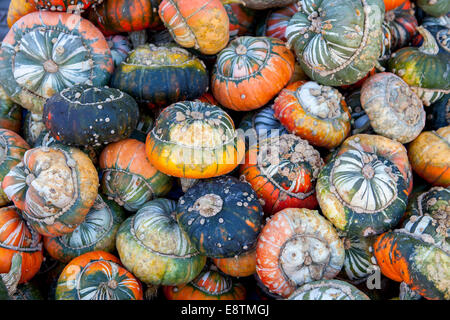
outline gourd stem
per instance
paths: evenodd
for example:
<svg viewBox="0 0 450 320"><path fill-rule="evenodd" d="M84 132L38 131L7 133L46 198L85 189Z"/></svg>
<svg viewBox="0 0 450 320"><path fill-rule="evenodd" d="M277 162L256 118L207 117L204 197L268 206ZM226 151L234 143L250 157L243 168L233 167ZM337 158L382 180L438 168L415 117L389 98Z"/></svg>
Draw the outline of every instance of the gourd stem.
<svg viewBox="0 0 450 320"><path fill-rule="evenodd" d="M423 43L420 48L419 46L419 51L420 51L426 54L434 55L438 54L439 50L438 44L437 43L433 35L426 29L422 26L419 26L415 29L422 35L423 39Z"/></svg>

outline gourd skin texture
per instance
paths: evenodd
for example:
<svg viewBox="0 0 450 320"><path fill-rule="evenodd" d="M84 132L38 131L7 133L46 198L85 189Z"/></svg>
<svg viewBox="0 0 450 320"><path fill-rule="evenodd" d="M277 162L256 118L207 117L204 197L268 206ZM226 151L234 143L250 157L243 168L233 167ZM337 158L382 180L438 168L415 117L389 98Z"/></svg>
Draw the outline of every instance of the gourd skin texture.
<svg viewBox="0 0 450 320"><path fill-rule="evenodd" d="M347 282L339 280L329 279L331 280L325 280L317 281L306 284L302 286L290 295L288 299L291 300L370 300L370 298L364 293L352 285Z"/></svg>
<svg viewBox="0 0 450 320"><path fill-rule="evenodd" d="M21 130L22 122L22 110L21 106L13 102L7 95L3 88L0 85L0 128L8 129L17 133Z"/></svg>
<svg viewBox="0 0 450 320"><path fill-rule="evenodd" d="M435 17L439 17L444 15L450 11L450 5L449 1L445 0L438 0L434 1L426 0L417 0L416 2L418 7L419 7L428 14Z"/></svg>
<svg viewBox="0 0 450 320"><path fill-rule="evenodd" d="M288 5L294 2L296 0L244 0L245 5L250 8L255 9L261 10L264 9L278 7L283 7Z"/></svg>
<svg viewBox="0 0 450 320"><path fill-rule="evenodd" d="M217 53L227 45L229 38L229 19L226 11L220 0L163 0L159 6L159 16L177 43L184 47L198 49L202 54L212 55Z"/></svg>
<svg viewBox="0 0 450 320"><path fill-rule="evenodd" d="M23 216L36 231L45 236L60 236L73 231L84 219L96 199L98 192L98 174L92 162L87 155L78 149L58 144L54 144L49 147L40 147L28 150L24 155L23 165L16 165L5 177L2 184L3 190L19 209L23 211ZM25 170L29 171L28 175Z"/></svg>
<svg viewBox="0 0 450 320"><path fill-rule="evenodd" d="M215 265L224 273L233 277L246 277L251 275L256 272L256 250L252 250L235 257L227 258L214 258L212 259Z"/></svg>
<svg viewBox="0 0 450 320"><path fill-rule="evenodd" d="M171 200L160 198L148 202L133 216L125 220L120 227L116 239L116 247L123 265L139 279L147 284L160 285L175 285L188 283L200 273L206 262L206 257L199 254L185 234L181 232L180 228L171 214L176 208L176 203Z"/></svg>
<svg viewBox="0 0 450 320"><path fill-rule="evenodd" d="M72 14L40 11L31 13L23 17L15 23L3 40L0 52L0 83L12 100L29 110L37 114L42 114L44 102L54 94L61 91L65 88L80 83L102 86L108 83L114 67L109 47L102 33L87 20Z"/></svg>
<svg viewBox="0 0 450 320"><path fill-rule="evenodd" d="M382 30L381 25L385 11L384 4L381 0L353 0L337 1L333 0L313 1L301 0L301 10L292 17L286 30L286 36L289 45L293 48L302 67L308 76L313 80L325 85L336 86L353 84L364 77L374 66L381 52Z"/></svg>

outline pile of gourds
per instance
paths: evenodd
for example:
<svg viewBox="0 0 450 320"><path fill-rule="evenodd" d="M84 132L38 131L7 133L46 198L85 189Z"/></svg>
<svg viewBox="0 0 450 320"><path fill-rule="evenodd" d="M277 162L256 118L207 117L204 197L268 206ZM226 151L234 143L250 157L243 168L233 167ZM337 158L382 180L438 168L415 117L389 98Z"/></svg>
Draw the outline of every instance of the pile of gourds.
<svg viewBox="0 0 450 320"><path fill-rule="evenodd" d="M450 59L450 2L446 0L195 0L11 0L8 16L9 30L0 48L0 299L114 300L125 299L213 300L222 299L360 300L375 299L450 299Z"/></svg>

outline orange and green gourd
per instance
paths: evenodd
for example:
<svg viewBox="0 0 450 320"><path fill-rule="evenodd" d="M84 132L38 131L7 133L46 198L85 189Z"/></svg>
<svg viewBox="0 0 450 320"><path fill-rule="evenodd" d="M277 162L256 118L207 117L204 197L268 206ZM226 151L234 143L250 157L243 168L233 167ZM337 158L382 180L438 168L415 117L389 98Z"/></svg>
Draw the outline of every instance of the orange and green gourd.
<svg viewBox="0 0 450 320"><path fill-rule="evenodd" d="M3 88L0 85L0 128L4 129L8 129L17 133L19 133L21 129L22 125L22 110L21 106L13 102L7 95Z"/></svg>
<svg viewBox="0 0 450 320"><path fill-rule="evenodd" d="M163 110L158 117L152 131L148 134L146 142L146 153L149 161L156 169L168 175L177 177L198 179L218 176L226 174L236 168L243 158L245 153L245 145L244 138L237 134L232 118L219 107L210 104L197 101L181 101L173 104Z"/></svg>
<svg viewBox="0 0 450 320"><path fill-rule="evenodd" d="M124 268L118 258L111 254L103 251L92 251L84 254L70 261L63 270L59 277L57 283L55 296L56 300L143 300L143 290L142 285L136 277Z"/></svg>
<svg viewBox="0 0 450 320"><path fill-rule="evenodd" d="M214 96L220 104L227 108L239 111L247 111L256 109L265 105L288 83L294 72L295 57L291 51L286 47L284 42L278 39L266 37L259 37L243 36L235 39L223 50L218 54L216 63L213 71L211 80L212 92Z"/></svg>
<svg viewBox="0 0 450 320"><path fill-rule="evenodd" d="M21 255L21 271L19 283L24 283L29 281L39 272L43 259L43 251L41 237L21 216L20 211L14 206L0 208L0 273L9 273L14 255Z"/></svg>
<svg viewBox="0 0 450 320"><path fill-rule="evenodd" d="M174 180L169 176L157 170L149 161L146 156L145 149L145 143L134 139L125 139L118 142L110 144L101 152L99 165L102 170L101 188L104 194L109 197L129 211L136 211L146 202L155 198L165 196L170 190Z"/></svg>

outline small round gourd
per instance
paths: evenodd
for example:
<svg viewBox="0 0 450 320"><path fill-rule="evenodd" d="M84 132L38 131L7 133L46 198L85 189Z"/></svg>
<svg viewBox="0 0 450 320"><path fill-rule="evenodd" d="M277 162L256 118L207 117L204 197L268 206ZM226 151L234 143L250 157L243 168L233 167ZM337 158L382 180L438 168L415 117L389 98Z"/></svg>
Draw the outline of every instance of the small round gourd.
<svg viewBox="0 0 450 320"><path fill-rule="evenodd" d="M130 95L115 88L90 86L82 84L73 86L62 91L56 94L46 101L43 112L43 120L47 129L56 140L66 145L87 146L92 146L96 147L124 139L130 136L137 124L139 113L138 105Z"/></svg>
<svg viewBox="0 0 450 320"><path fill-rule="evenodd" d="M15 254L19 254L22 260L21 265L21 271L19 283L23 283L32 279L38 272L41 266L43 259L43 253L41 237L33 228L31 228L21 216L19 210L13 206L0 208L0 273L9 273L12 261Z"/></svg>
<svg viewBox="0 0 450 320"><path fill-rule="evenodd" d="M102 178L101 185L103 193L114 200L128 211L136 211L146 202L154 198L166 195L170 190L172 186L172 181L171 177L155 169L148 160L146 156L144 143L135 139L127 139L108 145L102 152L100 156L100 167L102 170Z"/></svg>
<svg viewBox="0 0 450 320"><path fill-rule="evenodd" d="M348 138L337 154L325 166L319 175L316 187L317 199L324 215L339 229L350 234L364 237L382 233L397 225L405 212L409 192L409 186L397 162L407 161L404 147L399 143L384 137L360 134ZM399 159L392 158L397 150L400 155ZM386 150L391 158L386 155ZM384 150L379 148L380 144Z"/></svg>
<svg viewBox="0 0 450 320"><path fill-rule="evenodd" d="M200 255L187 236L181 229L175 218L176 201L160 198L148 202L138 210L136 214L125 220L120 227L116 239L116 247L122 262L136 277L145 283L153 285L176 285L188 283L200 273L206 262L206 257Z"/></svg>
<svg viewBox="0 0 450 320"><path fill-rule="evenodd" d="M436 131L424 131L413 141L408 145L408 154L411 165L414 171L421 177L429 183L433 185L446 187L450 186L450 126L440 128Z"/></svg>
<svg viewBox="0 0 450 320"><path fill-rule="evenodd" d="M8 129L17 133L20 131L22 124L22 110L21 106L13 102L6 93L4 89L0 85L0 128L4 129Z"/></svg>
<svg viewBox="0 0 450 320"><path fill-rule="evenodd" d="M175 41L182 46L188 48L194 48L204 54L211 55L215 54L222 50L227 44L229 39L229 19L226 11L220 0L210 0L206 2L203 0L164 0L160 3L158 13L165 26L170 32Z"/></svg>
<svg viewBox="0 0 450 320"><path fill-rule="evenodd" d="M125 214L122 208L112 201L104 199L99 194L94 204L86 216L85 220L71 233L56 237L44 237L44 246L48 253L55 259L64 263L68 263L73 259L85 253L98 250L112 253L115 249L115 240L117 231L120 225L125 220Z"/></svg>
<svg viewBox="0 0 450 320"><path fill-rule="evenodd" d="M146 153L149 160L156 169L171 176L196 179L213 177L226 174L235 169L244 157L245 147L244 138L236 132L233 121L229 115L219 107L210 104L197 101L182 101L165 108L158 117L152 131L148 134L146 142Z"/></svg>
<svg viewBox="0 0 450 320"><path fill-rule="evenodd" d="M2 47L0 51L0 71L2 75L0 83L12 100L27 109L37 114L42 114L44 102L56 93L76 84L85 84L97 86L102 86L108 83L114 67L109 47L103 35L92 23L78 15L61 12L55 12L40 11L28 14L15 23L3 40Z"/></svg>
<svg viewBox="0 0 450 320"><path fill-rule="evenodd" d="M249 183L256 192L263 206L266 215L270 215L284 208L306 208L313 209L317 207L317 201L315 195L315 182L323 165L323 161L320 156L319 152L312 147L306 140L291 134L284 134L261 140L247 151L245 161L240 167L240 174L241 178Z"/></svg>
<svg viewBox="0 0 450 320"><path fill-rule="evenodd" d="M299 288L289 296L288 300L370 300L370 298L363 292L354 286L344 281L338 280L332 279L334 280L324 280L312 282L304 285Z"/></svg>
<svg viewBox="0 0 450 320"><path fill-rule="evenodd" d="M29 149L29 146L19 135L12 131L7 129L0 129L0 183L1 183L10 170L22 160L25 152ZM3 206L10 202L7 196L0 185L0 206Z"/></svg>
<svg viewBox="0 0 450 320"><path fill-rule="evenodd" d="M176 217L181 229L186 233L193 244L202 255L215 258L230 258L248 251L254 247L262 224L263 211L255 193L249 185L233 177L226 176L199 182L187 190L185 194L178 201Z"/></svg>
<svg viewBox="0 0 450 320"><path fill-rule="evenodd" d="M425 106L428 106L439 99L445 94L450 92L450 65L448 62L448 55L439 51L439 47L435 39L431 33L422 26L418 26L417 31L424 37L424 42L419 48L413 47L405 47L392 54L388 62L388 70L396 74L404 80L420 98Z"/></svg>
<svg viewBox="0 0 450 320"><path fill-rule="evenodd" d="M428 215L418 216L414 215L405 221L402 228L382 234L376 240L374 244L374 255L382 273L387 277L398 282L405 282L412 290L417 292L427 299L450 300L450 292L448 282L450 278L450 270L448 266L450 263L450 256L448 242L448 233L450 226L448 212L438 212L432 215Z"/></svg>
<svg viewBox="0 0 450 320"><path fill-rule="evenodd" d="M370 119L370 124L374 130L379 134L404 144L414 140L420 133L425 125L426 115L422 102L406 83L399 77L391 73L383 72L375 75L366 80L363 85L361 91L361 103L362 107Z"/></svg>
<svg viewBox="0 0 450 320"><path fill-rule="evenodd" d="M207 91L209 80L208 73L203 62L192 54L185 50L176 46L160 47L151 44L139 46L128 55L127 59L122 62L115 71L111 80L111 86L126 92L135 97L137 101L148 104L151 107L165 107L173 103L184 100L192 100L197 98Z"/></svg>
<svg viewBox="0 0 450 320"><path fill-rule="evenodd" d="M293 48L302 67L308 76L313 80L321 84L331 86L337 86L353 84L364 77L376 64L381 52L382 30L381 26L385 10L382 0L341 0L337 2L333 0L313 0L311 1L301 1L300 9L290 20L286 32L286 36L289 46Z"/></svg>
<svg viewBox="0 0 450 320"><path fill-rule="evenodd" d="M256 251L255 249L243 253L234 257L228 258L214 258L212 259L217 268L224 273L233 277L246 277L255 274L256 270Z"/></svg>
<svg viewBox="0 0 450 320"><path fill-rule="evenodd" d="M309 282L325 279L332 279L339 273L344 263L345 253L343 244L332 224L319 214L318 211L306 209L295 209L287 208L276 213L265 225L259 237L256 249L256 271L261 280L270 291L286 298L290 296L297 287Z"/></svg>
<svg viewBox="0 0 450 320"><path fill-rule="evenodd" d="M45 236L59 236L71 232L82 222L97 198L99 181L97 172L92 162L87 155L78 149L58 144L54 144L49 147L44 146L31 149L26 152L22 161L10 170L3 180L2 187L6 194L22 212L23 216L37 232Z"/></svg>
<svg viewBox="0 0 450 320"><path fill-rule="evenodd" d="M244 286L228 276L216 271L211 268L210 270L204 270L193 280L187 284L178 286L167 286L163 287L164 294L167 300L245 300L247 291Z"/></svg>
<svg viewBox="0 0 450 320"><path fill-rule="evenodd" d="M57 282L56 291L55 296L56 300L143 300L143 289L141 284L136 277L125 269L118 258L111 254L103 251L92 251L75 258L68 263L61 273Z"/></svg>
<svg viewBox="0 0 450 320"><path fill-rule="evenodd" d="M278 39L266 37L259 37L243 36L235 39L223 50L218 54L211 81L212 93L219 103L225 107L239 111L247 111L256 109L265 105L287 84L293 75L295 59L293 53L285 46L284 42Z"/></svg>
<svg viewBox="0 0 450 320"><path fill-rule="evenodd" d="M348 135L351 127L350 118L350 113L343 97L338 90L328 86L323 86L313 81L299 81L289 85L283 89L275 100L273 107L275 116L289 132L299 136L315 146L331 149L339 146Z"/></svg>

